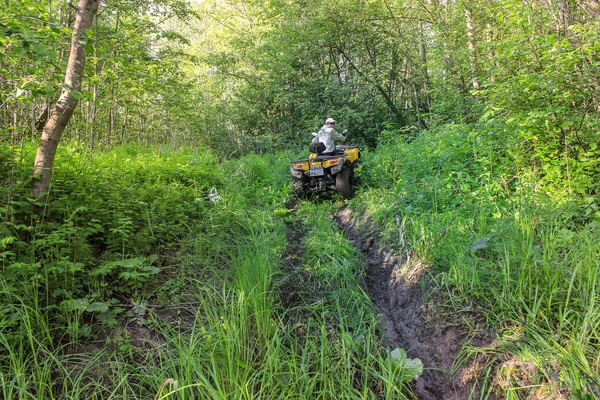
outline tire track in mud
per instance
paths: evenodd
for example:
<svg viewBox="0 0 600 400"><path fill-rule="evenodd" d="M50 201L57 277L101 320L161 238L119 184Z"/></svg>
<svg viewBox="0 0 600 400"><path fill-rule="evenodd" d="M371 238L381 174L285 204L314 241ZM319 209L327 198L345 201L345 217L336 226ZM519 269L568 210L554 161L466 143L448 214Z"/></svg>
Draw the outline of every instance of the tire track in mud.
<svg viewBox="0 0 600 400"><path fill-rule="evenodd" d="M430 305L423 301L422 286L427 286L426 265L410 254L401 258L385 248L380 248L373 235L365 236L356 229L356 223L352 210L343 207L333 217L349 239L365 256L365 284L367 292L382 315L381 324L389 346L403 348L410 358L418 357L424 364L424 373L411 386L418 399L431 400L458 400L476 398L472 393L476 383L476 377L472 368L464 367L455 374L454 379L449 375L455 359L462 345L468 338L463 329L448 318L441 318L434 315Z"/></svg>
<svg viewBox="0 0 600 400"><path fill-rule="evenodd" d="M305 254L304 239L306 232L306 228L302 222L298 220L285 222L286 228L287 246L283 253L283 268L284 276L279 285L279 295L283 304L286 309L296 306L302 302L302 296L303 288L294 282L294 277L297 276L304 259ZM285 204L290 212L299 206L296 204Z"/></svg>

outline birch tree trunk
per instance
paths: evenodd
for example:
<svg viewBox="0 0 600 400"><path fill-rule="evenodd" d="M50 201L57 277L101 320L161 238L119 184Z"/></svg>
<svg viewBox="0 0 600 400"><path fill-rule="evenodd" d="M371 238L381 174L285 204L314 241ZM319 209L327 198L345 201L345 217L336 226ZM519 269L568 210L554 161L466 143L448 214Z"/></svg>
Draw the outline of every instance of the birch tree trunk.
<svg viewBox="0 0 600 400"><path fill-rule="evenodd" d="M477 78L477 70L476 63L477 65L476 51L474 41L474 37L473 30L474 30L472 17L471 10L471 5L470 1L467 1L464 8L466 24L467 32L467 43L469 51L469 58L471 77L471 83L474 90L479 90L480 86L479 82Z"/></svg>
<svg viewBox="0 0 600 400"><path fill-rule="evenodd" d="M86 56L84 46L86 35L85 31L91 27L100 0L79 0L77 7L76 19L74 24L70 52L66 70L64 84L59 97L44 127L40 144L38 148L34 164L34 178L32 182L32 198L38 198L48 191L51 180L54 161L57 148L63 133L78 103L78 99L73 96L73 92L80 92Z"/></svg>
<svg viewBox="0 0 600 400"><path fill-rule="evenodd" d="M572 16L570 11L569 6L566 0L559 0L556 4L558 8L557 25L557 31L560 36L565 37L569 37L569 27L573 24L572 20Z"/></svg>
<svg viewBox="0 0 600 400"><path fill-rule="evenodd" d="M431 112L431 95L429 89L429 76L427 62L427 50L423 33L423 28L421 24L419 24L418 36L419 52L419 58L421 65L421 69L423 81L423 92L425 93L427 112Z"/></svg>

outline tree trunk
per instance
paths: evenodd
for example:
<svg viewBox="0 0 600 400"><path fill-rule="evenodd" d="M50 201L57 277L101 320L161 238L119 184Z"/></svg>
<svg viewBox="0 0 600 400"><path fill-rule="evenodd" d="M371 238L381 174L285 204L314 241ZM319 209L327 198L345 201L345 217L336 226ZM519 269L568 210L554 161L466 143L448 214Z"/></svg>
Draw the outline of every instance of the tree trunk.
<svg viewBox="0 0 600 400"><path fill-rule="evenodd" d="M457 73L454 68L454 61L450 49L448 34L451 30L449 29L444 15L447 4L446 1L434 0L427 0L427 2L432 8L429 12L433 17L433 23L437 25L441 35L444 64L445 67L442 71L445 77L451 76L452 77L456 77Z"/></svg>
<svg viewBox="0 0 600 400"><path fill-rule="evenodd" d="M128 109L126 109L125 112L124 122L123 122L121 138L121 142L124 143L126 142L126 127L128 120Z"/></svg>
<svg viewBox="0 0 600 400"><path fill-rule="evenodd" d="M496 71L500 70L500 66L496 59L494 50L493 46L489 46L487 55L489 63L489 68L488 72L489 78L488 78L490 83L495 84L496 82ZM493 33L494 31L492 27L492 24L488 22L486 25L486 38L488 42L493 43L496 38Z"/></svg>
<svg viewBox="0 0 600 400"><path fill-rule="evenodd" d="M72 35L71 48L65 75L64 86L58 99L44 127L40 144L38 148L34 164L34 178L32 182L32 198L38 198L48 191L51 182L52 172L56 151L62 135L78 103L78 99L73 96L73 92L80 92L86 56L84 45L86 37L85 30L90 28L100 0L79 0L77 7L77 13Z"/></svg>
<svg viewBox="0 0 600 400"><path fill-rule="evenodd" d="M17 125L18 118L17 111L13 111L12 130L12 145L14 146L21 140Z"/></svg>
<svg viewBox="0 0 600 400"><path fill-rule="evenodd" d="M557 32L560 37L569 37L569 27L573 24L572 19L571 13L569 9L569 6L566 0L558 0L556 4L558 8L557 25Z"/></svg>
<svg viewBox="0 0 600 400"><path fill-rule="evenodd" d="M98 114L98 107L99 81L99 77L102 72L102 64L97 58L97 54L96 47L94 47L94 57L96 60L95 71L94 75L95 81L92 88L92 102L90 106L91 108L89 115L90 135L90 151L94 151L95 144L96 138L96 118ZM98 36L98 21L97 18L94 27L95 35Z"/></svg>
<svg viewBox="0 0 600 400"><path fill-rule="evenodd" d="M427 50L423 33L423 28L421 24L419 24L418 38L419 42L419 58L421 65L421 69L423 81L423 91L425 94L427 108L427 112L431 112L431 95L429 89L429 77L427 63Z"/></svg>
<svg viewBox="0 0 600 400"><path fill-rule="evenodd" d="M469 51L469 60L471 76L471 83L474 90L479 90L480 86L479 82L477 78L477 68L476 66L477 62L475 45L474 41L473 26L472 16L470 7L471 7L470 1L467 1L464 8L466 24L467 32L467 43Z"/></svg>
<svg viewBox="0 0 600 400"><path fill-rule="evenodd" d="M48 105L50 104L45 104L44 103L42 112L37 116L35 124L35 132L32 132L32 134L43 132L43 129L48 119L50 106Z"/></svg>

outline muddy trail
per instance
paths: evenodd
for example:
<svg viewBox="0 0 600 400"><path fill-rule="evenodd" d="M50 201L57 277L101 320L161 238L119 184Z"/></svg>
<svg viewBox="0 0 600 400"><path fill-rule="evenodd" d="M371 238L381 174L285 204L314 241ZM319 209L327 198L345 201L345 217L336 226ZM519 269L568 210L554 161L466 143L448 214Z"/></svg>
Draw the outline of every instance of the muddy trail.
<svg viewBox="0 0 600 400"><path fill-rule="evenodd" d="M390 348L402 347L410 358L418 357L424 364L424 373L412 385L412 389L417 398L428 400L458 400L476 398L476 369L473 365L461 367L452 372L455 360L461 347L467 340L480 345L480 338L469 337L451 314L440 315L436 312L435 299L425 302L423 295L428 288L427 266L411 254L401 257L389 250L379 246L378 241L373 235L363 234L356 228L356 223L352 210L343 207L334 216L336 222L356 248L365 255L365 288L381 315L382 330Z"/></svg>

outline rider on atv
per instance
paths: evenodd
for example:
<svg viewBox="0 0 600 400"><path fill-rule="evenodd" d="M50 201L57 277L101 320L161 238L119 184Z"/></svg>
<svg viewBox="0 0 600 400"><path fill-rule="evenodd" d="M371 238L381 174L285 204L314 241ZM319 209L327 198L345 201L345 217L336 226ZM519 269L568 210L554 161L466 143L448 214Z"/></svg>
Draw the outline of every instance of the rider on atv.
<svg viewBox="0 0 600 400"><path fill-rule="evenodd" d="M335 150L335 144L334 140L342 140L344 141L348 138L339 133L335 130L334 125L337 122L332 118L327 118L324 126L320 129L318 133L313 133L314 139L313 137L312 143L322 142L325 146L325 150L320 154L326 155L330 155L334 154Z"/></svg>

